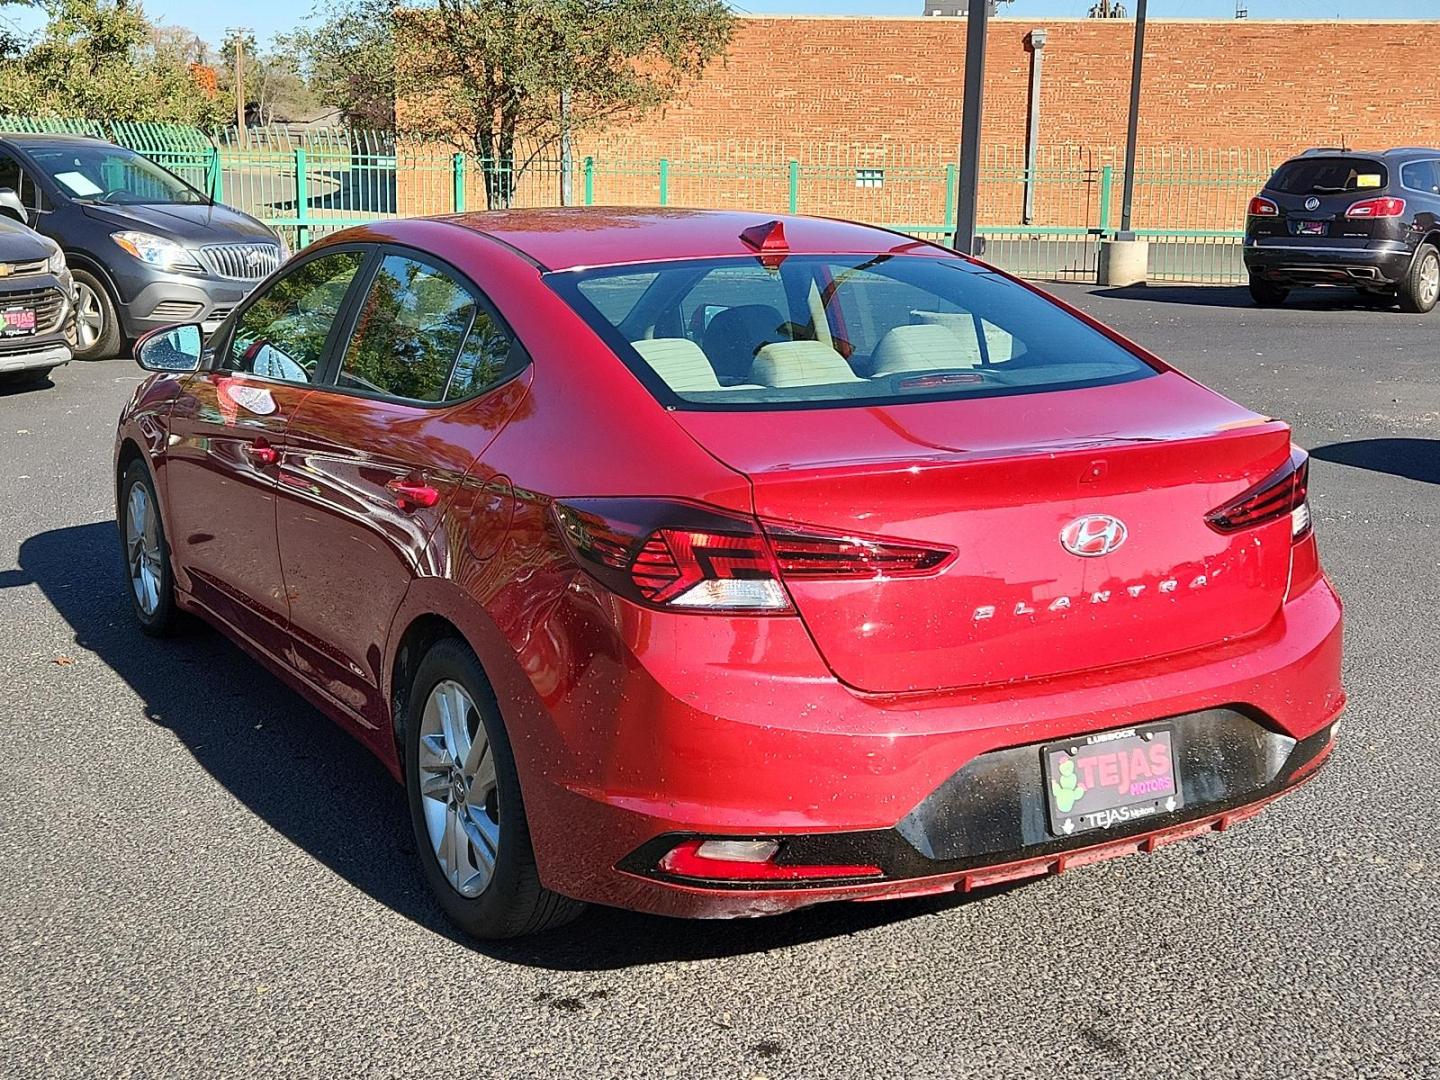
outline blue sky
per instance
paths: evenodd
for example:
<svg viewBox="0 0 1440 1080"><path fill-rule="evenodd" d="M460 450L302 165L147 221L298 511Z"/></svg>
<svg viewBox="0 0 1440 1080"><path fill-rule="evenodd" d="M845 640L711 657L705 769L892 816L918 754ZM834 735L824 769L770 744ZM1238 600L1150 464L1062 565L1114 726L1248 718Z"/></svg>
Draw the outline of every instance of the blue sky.
<svg viewBox="0 0 1440 1080"><path fill-rule="evenodd" d="M306 18L314 0L250 0L241 6L216 3L195 4L193 0L147 0L143 7L154 20L187 25L210 43L219 43L227 26L246 25L254 30L261 42ZM1435 16L1435 0L1247 0L1251 19L1329 19L1338 18L1379 19L1417 19ZM913 15L922 10L921 0L733 0L741 10L758 13ZM1234 0L1150 0L1151 17L1226 18L1234 16ZM1017 0L1001 8L1001 15L1018 18L1077 17L1085 14L1092 0ZM9 7L2 16L23 26L34 25L35 16L21 8Z"/></svg>

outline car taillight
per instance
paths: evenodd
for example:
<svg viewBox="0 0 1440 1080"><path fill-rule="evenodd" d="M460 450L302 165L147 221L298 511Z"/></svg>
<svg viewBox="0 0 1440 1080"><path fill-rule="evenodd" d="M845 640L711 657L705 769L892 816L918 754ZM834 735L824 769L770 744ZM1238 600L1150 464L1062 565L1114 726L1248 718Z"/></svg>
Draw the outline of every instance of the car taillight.
<svg viewBox="0 0 1440 1080"><path fill-rule="evenodd" d="M1368 199L1352 204L1346 212L1347 219L1374 219L1400 217L1405 213L1406 201L1402 198L1388 196Z"/></svg>
<svg viewBox="0 0 1440 1080"><path fill-rule="evenodd" d="M1218 532L1229 533L1271 522L1289 516L1291 523L1292 540L1299 540L1310 532L1312 524L1308 501L1308 455L1296 446L1286 463L1235 499L1211 511L1206 517L1207 524Z"/></svg>
<svg viewBox="0 0 1440 1080"><path fill-rule="evenodd" d="M1273 217L1279 215L1279 208L1277 204L1268 198L1257 195L1250 200L1248 211L1249 216L1264 217Z"/></svg>
<svg viewBox="0 0 1440 1080"><path fill-rule="evenodd" d="M667 500L595 499L555 503L554 516L569 547L592 574L610 589L638 602L680 611L773 614L794 613L783 583L786 579L860 579L906 577L938 573L956 556L954 549L882 538L828 532L781 522L766 522L693 504Z"/></svg>

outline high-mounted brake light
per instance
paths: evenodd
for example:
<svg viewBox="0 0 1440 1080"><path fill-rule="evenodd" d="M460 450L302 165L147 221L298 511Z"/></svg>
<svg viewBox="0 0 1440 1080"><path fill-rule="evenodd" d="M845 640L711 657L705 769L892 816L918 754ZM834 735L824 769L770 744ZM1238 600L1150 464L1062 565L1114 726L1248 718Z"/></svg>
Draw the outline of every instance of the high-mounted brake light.
<svg viewBox="0 0 1440 1080"><path fill-rule="evenodd" d="M679 611L772 614L794 613L783 583L786 579L872 579L921 576L940 572L955 556L955 549L889 539L836 533L778 522L761 522L739 515L668 500L594 499L555 504L555 518L569 547L595 577L621 595L645 604Z"/></svg>
<svg viewBox="0 0 1440 1080"><path fill-rule="evenodd" d="M1400 217L1405 213L1406 201L1402 198L1388 196L1368 199L1352 204L1346 212L1347 219L1376 219Z"/></svg>
<svg viewBox="0 0 1440 1080"><path fill-rule="evenodd" d="M1310 532L1312 523L1308 502L1308 455L1301 448L1293 447L1289 461L1235 499L1206 514L1207 525L1218 532L1229 533L1271 522L1289 516L1291 523L1292 540L1299 540Z"/></svg>
<svg viewBox="0 0 1440 1080"><path fill-rule="evenodd" d="M1248 211L1249 216L1264 217L1274 217L1279 215L1279 208L1277 204L1264 196L1256 195L1250 200Z"/></svg>
<svg viewBox="0 0 1440 1080"><path fill-rule="evenodd" d="M697 879L729 882L788 881L840 878L880 877L884 874L880 867L871 865L803 864L783 864L777 861L781 848L779 841L723 840L685 840L661 857L658 869L666 873Z"/></svg>

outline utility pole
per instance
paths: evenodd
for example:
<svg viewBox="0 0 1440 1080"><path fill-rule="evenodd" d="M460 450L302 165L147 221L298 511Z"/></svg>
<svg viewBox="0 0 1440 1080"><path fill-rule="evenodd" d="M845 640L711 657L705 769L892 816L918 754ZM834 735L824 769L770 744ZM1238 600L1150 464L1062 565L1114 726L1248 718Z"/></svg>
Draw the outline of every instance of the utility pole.
<svg viewBox="0 0 1440 1080"><path fill-rule="evenodd" d="M236 27L228 29L234 49L234 86L236 115L237 143L243 146L246 142L245 106L244 62L245 40L249 29L244 27Z"/></svg>

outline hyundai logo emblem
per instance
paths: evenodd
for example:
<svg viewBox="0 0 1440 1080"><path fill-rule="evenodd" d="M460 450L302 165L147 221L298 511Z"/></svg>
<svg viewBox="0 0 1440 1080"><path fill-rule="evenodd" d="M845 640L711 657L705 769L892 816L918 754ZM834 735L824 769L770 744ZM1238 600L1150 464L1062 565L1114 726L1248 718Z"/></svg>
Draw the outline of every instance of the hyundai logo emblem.
<svg viewBox="0 0 1440 1080"><path fill-rule="evenodd" d="M1117 550L1125 541L1128 534L1126 526L1119 519L1109 515L1086 515L1071 522L1060 531L1060 542L1065 549L1076 556L1089 558L1102 556Z"/></svg>
<svg viewBox="0 0 1440 1080"><path fill-rule="evenodd" d="M1316 197L1312 196L1307 198L1304 204L1306 210L1311 211L1317 210L1321 204L1321 200Z"/></svg>

